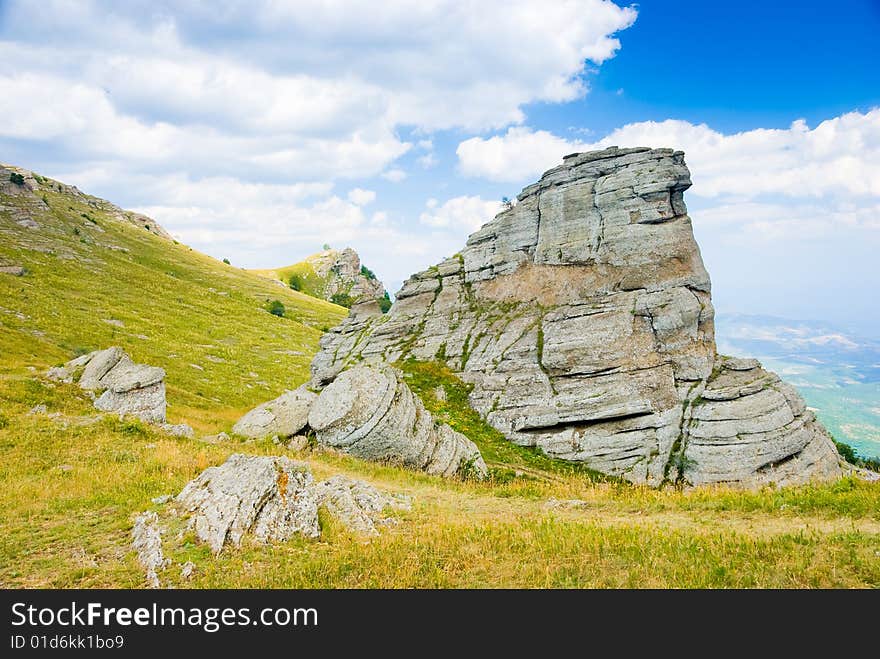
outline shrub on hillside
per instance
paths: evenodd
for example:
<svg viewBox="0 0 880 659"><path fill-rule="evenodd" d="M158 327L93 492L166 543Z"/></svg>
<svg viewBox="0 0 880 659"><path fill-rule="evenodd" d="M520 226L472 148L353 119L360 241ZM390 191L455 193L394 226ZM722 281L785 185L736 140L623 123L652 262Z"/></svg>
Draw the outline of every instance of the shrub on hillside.
<svg viewBox="0 0 880 659"><path fill-rule="evenodd" d="M297 274L292 274L289 279L289 287L294 290L301 291L303 287L303 280L301 276Z"/></svg>
<svg viewBox="0 0 880 659"><path fill-rule="evenodd" d="M838 452L845 461L855 466L865 468L873 471L880 472L880 459L861 456L852 446L841 441L833 440Z"/></svg>
<svg viewBox="0 0 880 659"><path fill-rule="evenodd" d="M347 293L339 292L332 295L330 301L335 304L348 308L350 308L354 302L354 299Z"/></svg>
<svg viewBox="0 0 880 659"><path fill-rule="evenodd" d="M375 273L364 265L361 264L360 273L369 280L376 280L376 276Z"/></svg>
<svg viewBox="0 0 880 659"><path fill-rule="evenodd" d="M25 180L23 175L15 172L11 172L9 179L12 183L20 186L25 184Z"/></svg>
<svg viewBox="0 0 880 659"><path fill-rule="evenodd" d="M267 310L273 315L280 317L284 317L286 311L284 305L281 301L276 299L271 301L268 305Z"/></svg>

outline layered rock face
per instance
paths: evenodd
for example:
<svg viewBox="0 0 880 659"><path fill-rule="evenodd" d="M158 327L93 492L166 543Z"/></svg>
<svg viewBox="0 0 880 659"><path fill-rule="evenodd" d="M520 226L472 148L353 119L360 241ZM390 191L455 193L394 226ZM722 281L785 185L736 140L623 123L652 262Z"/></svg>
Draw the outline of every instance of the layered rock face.
<svg viewBox="0 0 880 659"><path fill-rule="evenodd" d="M518 203L471 235L461 253L407 279L387 316L368 304L354 307L349 317L322 339L322 349L312 363L313 385L322 386L353 362L393 362L400 359L443 360L474 386L469 403L514 443L540 447L548 456L583 462L604 473L651 485L684 480L689 483L782 484L837 477L841 472L833 442L794 390L753 361L725 360L716 355L710 287L682 196L691 183L683 153L665 149L613 149L572 155L518 195Z"/></svg>
<svg viewBox="0 0 880 659"><path fill-rule="evenodd" d="M458 476L482 479L489 473L476 444L447 425L436 422L403 380L399 371L388 367L377 368L361 365L355 365L342 373L318 395L303 386L261 405L245 414L232 429L237 434L255 439L273 436L282 439L292 438L291 445L308 444L307 433L312 433L318 444L368 460L396 464L447 477Z"/></svg>

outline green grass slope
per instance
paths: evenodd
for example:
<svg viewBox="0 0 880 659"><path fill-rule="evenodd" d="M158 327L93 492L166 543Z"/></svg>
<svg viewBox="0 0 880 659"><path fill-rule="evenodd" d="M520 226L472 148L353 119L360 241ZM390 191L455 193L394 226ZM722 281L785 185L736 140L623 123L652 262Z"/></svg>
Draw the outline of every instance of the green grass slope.
<svg viewBox="0 0 880 659"><path fill-rule="evenodd" d="M326 299L326 290L331 277L327 276L322 277L316 273L310 259L317 255L313 255L295 264L274 269L252 270L254 274L282 282L288 286L293 275L298 276L299 288L300 292L317 298Z"/></svg>
<svg viewBox="0 0 880 659"><path fill-rule="evenodd" d="M42 177L34 179L36 190L4 181L0 189L0 265L20 265L27 269L25 276L0 275L0 362L4 371L22 373L29 367L41 371L84 352L120 344L137 361L163 367L167 372L169 420L176 422L186 421L201 431L225 428L243 411L305 381L321 331L338 323L348 310L279 285L255 274L230 266L158 235L156 225L128 222L113 205ZM285 304L285 317L272 316L264 308L274 298ZM18 223L29 219L38 225L33 229Z"/></svg>
<svg viewBox="0 0 880 659"><path fill-rule="evenodd" d="M281 282L285 285L311 296L330 301L348 307L358 300L352 296L352 290L355 284L354 280L347 280L328 267L340 256L340 250L326 249L309 256L295 264L273 269L259 269L251 270L254 274ZM383 312L387 312L391 305L391 299L386 291L383 298L378 296L377 300ZM376 280L375 273L362 265L359 275L369 280Z"/></svg>
<svg viewBox="0 0 880 659"><path fill-rule="evenodd" d="M834 484L750 493L719 488L690 491L660 491L595 480L577 472L545 471L527 460L528 476L483 483L449 480L322 451L293 451L266 441L245 444L234 439L220 444L173 438L148 425L107 417L95 423L91 401L74 385L56 385L25 377L0 379L0 575L0 587L143 587L146 579L129 544L133 515L145 510L163 511L151 498L176 493L206 467L222 463L232 452L283 455L308 462L318 480L339 473L373 483L385 491L409 493L413 510L394 512L398 524L383 526L380 535L367 541L323 517L321 539L296 538L269 547L247 542L215 556L190 533L165 537L163 550L175 565L159 573L163 584L179 587L386 587L880 587L880 486L847 479ZM193 578L183 579L179 566L189 560L196 565ZM468 423L453 406L445 408L450 421ZM32 406L45 403L49 414L28 414ZM581 500L575 508L554 501Z"/></svg>

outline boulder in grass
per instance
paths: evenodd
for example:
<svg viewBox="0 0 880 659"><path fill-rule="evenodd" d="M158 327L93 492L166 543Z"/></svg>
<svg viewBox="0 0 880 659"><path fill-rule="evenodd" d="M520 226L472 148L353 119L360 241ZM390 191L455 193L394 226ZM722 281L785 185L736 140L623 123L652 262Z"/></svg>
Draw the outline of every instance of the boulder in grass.
<svg viewBox="0 0 880 659"><path fill-rule="evenodd" d="M309 410L317 395L303 386L293 391L286 391L275 399L262 404L247 413L237 422L233 428L234 433L248 438L257 439L276 435L280 438L292 437L301 431L308 423Z"/></svg>

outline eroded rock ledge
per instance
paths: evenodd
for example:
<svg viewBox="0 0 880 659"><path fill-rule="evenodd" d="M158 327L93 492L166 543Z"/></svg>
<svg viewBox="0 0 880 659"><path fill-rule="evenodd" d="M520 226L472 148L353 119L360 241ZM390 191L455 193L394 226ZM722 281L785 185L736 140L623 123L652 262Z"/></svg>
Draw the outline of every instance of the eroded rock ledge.
<svg viewBox="0 0 880 659"><path fill-rule="evenodd" d="M321 350L312 363L313 387L326 386L353 363L392 363L403 358L443 361L474 385L469 403L513 442L540 447L548 456L584 462L601 472L652 485L681 481L693 484L724 483L752 486L833 479L843 473L833 442L793 388L752 360L725 359L716 354L710 281L695 241L682 194L691 183L683 152L666 149L613 149L573 155L522 191L516 203L471 235L461 253L407 279L387 316L371 304L357 305L345 321L322 337Z"/></svg>

